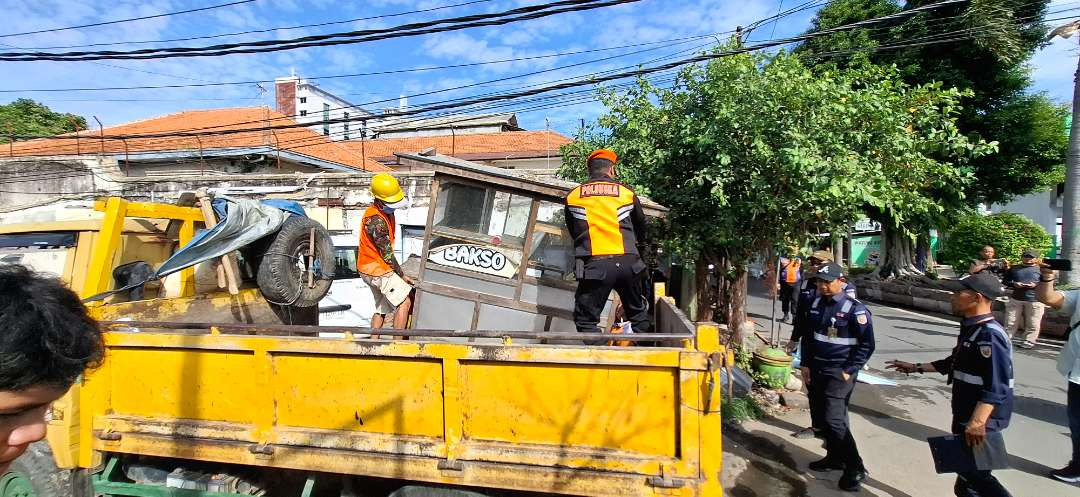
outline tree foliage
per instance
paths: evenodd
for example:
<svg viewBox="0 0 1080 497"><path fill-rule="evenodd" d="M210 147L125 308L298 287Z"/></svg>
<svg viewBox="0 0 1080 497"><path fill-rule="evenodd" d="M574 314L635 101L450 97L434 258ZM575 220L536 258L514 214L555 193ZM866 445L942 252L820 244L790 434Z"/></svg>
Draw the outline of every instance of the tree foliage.
<svg viewBox="0 0 1080 497"><path fill-rule="evenodd" d="M1062 176L1067 141L1062 129L1064 107L1053 103L1045 95L1028 93L1031 83L1027 62L1041 43L1047 29L1043 22L1049 0L974 0L936 9L891 26L862 29L827 36L806 42L796 50L823 72L868 62L880 65L896 65L905 81L913 85L940 82L945 86L972 90L973 94L956 117L961 131L971 137L1000 142L1000 153L984 156L971 163L978 180L970 185L967 194L969 206L979 202L1002 203L1018 195L1046 189ZM933 0L909 0L902 8L888 0L838 0L821 9L813 22L811 32L933 3Z"/></svg>
<svg viewBox="0 0 1080 497"><path fill-rule="evenodd" d="M1019 214L1011 213L999 213L991 215L972 214L964 217L949 229L949 236L942 251L942 262L963 270L977 255L983 246L988 245L995 247L997 257L1008 259L1012 264L1020 261L1022 252L1027 249L1034 249L1044 254L1052 248L1052 239L1042 226Z"/></svg>
<svg viewBox="0 0 1080 497"><path fill-rule="evenodd" d="M10 134L21 135L54 135L72 132L76 131L75 126L82 130L88 129L85 118L73 114L54 112L46 106L31 99L21 98L8 104L0 105L0 143L8 143Z"/></svg>
<svg viewBox="0 0 1080 497"><path fill-rule="evenodd" d="M643 80L625 93L601 92L601 99L612 110L597 121L602 134L593 128L564 150L564 171L582 170L582 151L601 145L611 146L620 154L621 178L672 209L668 220L674 227L670 241L681 253L694 256L705 250L725 249L739 261L773 244L800 241L810 234L845 226L867 208L879 210L900 225L912 218L942 214L942 198L959 198L971 178L961 167L969 159L992 151L992 145L973 142L959 134L951 119L960 109L961 92L936 85L909 86L888 69L870 66L816 76L795 57L783 53L773 56L743 54L684 69L675 88L658 88Z"/></svg>
<svg viewBox="0 0 1080 497"><path fill-rule="evenodd" d="M602 91L600 98L611 111L598 119L598 126L583 131L577 143L564 147L564 174L581 173L584 151L606 145L620 153L620 176L640 191L670 208L666 244L688 257L710 261L720 255L740 266L754 254L781 243L800 242L812 234L846 226L869 208L902 227L908 220L942 215L949 199L960 199L971 177L962 166L971 158L991 152L994 145L967 140L955 127L952 117L959 112L962 92L937 85L906 85L892 69L868 66L816 75L796 57L782 52L776 55L746 54L721 58L683 70L673 88L659 88L644 80L625 92Z"/></svg>

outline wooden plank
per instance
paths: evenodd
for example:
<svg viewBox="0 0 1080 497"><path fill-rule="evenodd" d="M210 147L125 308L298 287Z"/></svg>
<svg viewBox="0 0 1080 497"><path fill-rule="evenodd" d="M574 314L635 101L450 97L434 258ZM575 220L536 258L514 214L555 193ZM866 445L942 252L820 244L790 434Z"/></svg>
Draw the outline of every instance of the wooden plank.
<svg viewBox="0 0 1080 497"><path fill-rule="evenodd" d="M233 254L226 254L220 258L219 273L219 287L226 286L230 294L235 295L239 293L238 277L239 271L237 263ZM196 194L199 201L205 224L207 229L212 229L218 222L213 210L210 197L208 196L205 188L200 188ZM221 285L221 281L222 271L224 274L225 285Z"/></svg>

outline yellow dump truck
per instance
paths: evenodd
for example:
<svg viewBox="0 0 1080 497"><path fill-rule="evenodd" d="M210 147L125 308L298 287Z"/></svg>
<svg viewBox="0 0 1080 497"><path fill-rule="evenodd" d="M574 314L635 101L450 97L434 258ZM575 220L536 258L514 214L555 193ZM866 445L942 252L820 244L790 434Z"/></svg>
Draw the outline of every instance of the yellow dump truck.
<svg viewBox="0 0 1080 497"><path fill-rule="evenodd" d="M97 303L91 307L106 329L106 359L55 405L49 425L49 451L35 447L0 482L0 497L52 497L62 495L225 497L248 495L287 496L503 496L518 495L637 496L719 496L721 463L720 369L726 357L715 326L694 326L666 297L656 300L656 334L618 336L643 346L591 345L566 322L569 307L564 294L572 288L555 247L563 234L552 216L541 215L565 190L497 171L480 170L442 159L415 156L431 168L433 179L431 212L419 265L418 298L413 330L379 330L377 340L370 329L281 323L279 309L255 316L249 309L267 307L254 289L242 289L239 295L191 293L132 302ZM69 282L86 296L109 288L93 270L77 278L78 267L113 267L123 261L129 233L124 215L112 216L75 242ZM198 221L193 211L160 210L152 204L123 204L109 200L101 209L125 207L127 215ZM462 258L446 256L447 246L502 253L505 265L469 268ZM445 220L449 214L478 208L483 227ZM501 215L500 232L492 237L489 223ZM457 326L435 326L440 312ZM476 206L470 197L489 199Z"/></svg>

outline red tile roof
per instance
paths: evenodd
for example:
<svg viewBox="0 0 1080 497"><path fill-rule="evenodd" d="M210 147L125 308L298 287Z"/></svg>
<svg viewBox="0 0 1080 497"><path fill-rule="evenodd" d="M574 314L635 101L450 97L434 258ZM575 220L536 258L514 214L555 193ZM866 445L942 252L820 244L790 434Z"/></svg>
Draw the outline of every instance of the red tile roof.
<svg viewBox="0 0 1080 497"><path fill-rule="evenodd" d="M265 147L287 151L361 170L386 171L387 167L329 139L306 127L273 130L261 130L223 135L208 135L176 137L99 140L99 131L87 130L79 132L80 139L41 139L15 143L11 149L14 156L48 156L86 154L96 154L102 151L114 155L129 153L191 151L236 148ZM295 124L294 119L265 107L247 107L186 111L105 128L104 137L124 135L244 129ZM0 146L0 158L8 150ZM75 136L71 133L64 136Z"/></svg>
<svg viewBox="0 0 1080 497"><path fill-rule="evenodd" d="M336 143L367 158L385 159L393 156L395 152L415 153L434 147L438 153L466 159L532 158L556 153L561 145L571 143L572 139L553 131L512 131L495 133L410 137L406 138L344 141Z"/></svg>

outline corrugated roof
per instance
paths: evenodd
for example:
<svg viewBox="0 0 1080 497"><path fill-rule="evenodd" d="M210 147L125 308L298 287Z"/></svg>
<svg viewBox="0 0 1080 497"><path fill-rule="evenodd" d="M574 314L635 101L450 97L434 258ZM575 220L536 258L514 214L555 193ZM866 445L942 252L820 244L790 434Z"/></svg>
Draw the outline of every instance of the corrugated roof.
<svg viewBox="0 0 1080 497"><path fill-rule="evenodd" d="M386 158L393 157L395 153L416 153L434 147L439 154L463 157L484 155L486 159L544 157L550 154L557 154L559 146L572 142L570 138L553 131L511 131L495 133L411 137L392 139L358 140L342 141L337 143L355 153L361 154L368 158Z"/></svg>
<svg viewBox="0 0 1080 497"><path fill-rule="evenodd" d="M327 161L358 170L385 171L386 167L330 140L324 136L306 127L273 130L260 130L224 135L211 135L117 140L99 139L100 132L92 130L80 131L78 141L70 139L40 139L15 143L11 148L12 156L57 156L82 154L89 155L104 153L114 155L162 152L190 151L196 157L199 150L250 148L258 147L301 154L322 161ZM296 124L293 119L266 107L245 107L186 111L105 128L103 132L105 137L122 135L243 129ZM0 146L0 158L8 150ZM71 133L64 136L75 136Z"/></svg>

